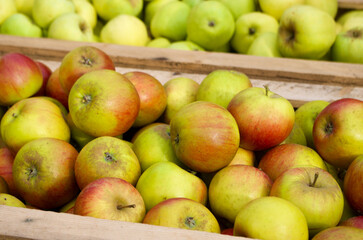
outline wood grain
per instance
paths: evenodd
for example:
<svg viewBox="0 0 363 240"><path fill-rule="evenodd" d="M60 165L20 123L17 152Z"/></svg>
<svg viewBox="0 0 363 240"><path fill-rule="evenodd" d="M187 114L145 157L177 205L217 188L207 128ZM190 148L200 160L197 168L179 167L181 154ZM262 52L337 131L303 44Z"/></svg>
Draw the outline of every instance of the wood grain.
<svg viewBox="0 0 363 240"><path fill-rule="evenodd" d="M363 9L363 0L338 0L338 7L344 9Z"/></svg>

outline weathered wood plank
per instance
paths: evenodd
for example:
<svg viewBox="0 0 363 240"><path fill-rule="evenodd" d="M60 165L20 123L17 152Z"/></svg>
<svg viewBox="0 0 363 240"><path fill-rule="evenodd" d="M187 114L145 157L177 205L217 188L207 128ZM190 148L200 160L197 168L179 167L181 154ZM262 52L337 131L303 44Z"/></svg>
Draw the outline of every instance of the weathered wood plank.
<svg viewBox="0 0 363 240"><path fill-rule="evenodd" d="M338 7L344 9L363 9L363 0L338 0Z"/></svg>

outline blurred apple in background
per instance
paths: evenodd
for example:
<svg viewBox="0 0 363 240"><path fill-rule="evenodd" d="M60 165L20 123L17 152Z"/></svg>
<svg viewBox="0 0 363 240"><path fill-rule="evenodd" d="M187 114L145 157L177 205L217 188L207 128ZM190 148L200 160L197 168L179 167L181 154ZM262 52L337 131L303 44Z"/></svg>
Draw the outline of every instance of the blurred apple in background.
<svg viewBox="0 0 363 240"><path fill-rule="evenodd" d="M89 72L81 76L74 84L69 94L68 101L70 114L74 123L79 129L92 136L116 136L124 133L131 128L138 114L140 105L140 99L137 91L131 81L121 74L113 70L103 69Z"/></svg>
<svg viewBox="0 0 363 240"><path fill-rule="evenodd" d="M331 55L332 53L332 60L340 62L355 63L359 63L363 64L363 56L359 53L363 51L363 23L362 26L353 28L347 31L344 31L338 34L336 40L333 45ZM360 19L363 20L363 17Z"/></svg>
<svg viewBox="0 0 363 240"><path fill-rule="evenodd" d="M42 36L42 31L40 27L33 23L31 19L26 15L21 13L16 13L12 15L5 19L1 25L0 32L2 34L7 34L16 36L41 38Z"/></svg>
<svg viewBox="0 0 363 240"><path fill-rule="evenodd" d="M339 26L341 26L341 31L347 31L356 27L362 27L363 23L362 21L363 19L363 10L357 9L352 9L340 14L336 20L336 21Z"/></svg>
<svg viewBox="0 0 363 240"><path fill-rule="evenodd" d="M20 53L8 53L3 55L0 59L0 87L1 91L0 98L0 105L9 106L20 100L27 98L33 95L41 88L43 81L42 73L40 69L34 60Z"/></svg>
<svg viewBox="0 0 363 240"><path fill-rule="evenodd" d="M362 240L363 230L358 228L347 226L335 226L337 227L332 227L320 232L311 239L314 240L338 240L336 239L343 240Z"/></svg>
<svg viewBox="0 0 363 240"><path fill-rule="evenodd" d="M137 183L136 187L142 196L145 202L146 210L148 211L157 204L169 198L182 197L194 200L204 205L207 203L207 188L205 184L201 179L189 172L181 168L174 163L167 161L162 161L152 165L142 173Z"/></svg>
<svg viewBox="0 0 363 240"><path fill-rule="evenodd" d="M14 0L15 4L16 4L17 12L25 14L28 16L32 18L32 10L34 3L35 0Z"/></svg>
<svg viewBox="0 0 363 240"><path fill-rule="evenodd" d="M277 40L277 32L264 32L256 36L256 37L250 45L246 53L248 55L260 56L269 57L281 57L281 55L278 49Z"/></svg>
<svg viewBox="0 0 363 240"><path fill-rule="evenodd" d="M158 119L164 111L167 103L167 96L164 88L160 81L151 75L147 73L139 71L131 71L123 74L126 78L130 80L135 87L138 93L140 100L140 106L138 115L134 123L133 122L133 127L141 127L146 125L152 123Z"/></svg>
<svg viewBox="0 0 363 240"><path fill-rule="evenodd" d="M233 97L239 92L247 88L252 87L252 83L247 75L241 72L229 70L214 70L208 74L201 82L197 92L196 101L206 101L214 103L226 108Z"/></svg>
<svg viewBox="0 0 363 240"><path fill-rule="evenodd" d="M15 185L21 197L28 203L41 209L53 209L63 205L72 199L78 194L79 190L75 179L74 166L78 153L76 149L72 145L65 141L53 138L40 138L29 142L21 148L15 157L13 167L13 176Z"/></svg>
<svg viewBox="0 0 363 240"><path fill-rule="evenodd" d="M223 3L229 9L233 15L235 20L236 20L242 15L247 13L256 11L256 5L254 0L218 0L218 1Z"/></svg>
<svg viewBox="0 0 363 240"><path fill-rule="evenodd" d="M361 216L355 216L347 219L339 224L339 226L349 226L358 228L363 229L363 215L359 215Z"/></svg>
<svg viewBox="0 0 363 240"><path fill-rule="evenodd" d="M305 3L305 0L258 0L259 8L260 6L261 11L272 16L277 20L281 20L280 19L284 11L290 7L296 5Z"/></svg>
<svg viewBox="0 0 363 240"><path fill-rule="evenodd" d="M167 97L167 102L165 110L161 118L163 122L169 124L171 119L176 113L178 111L184 106L196 100L196 95L199 87L199 83L192 79L184 77L177 77L171 79L164 83L163 87L164 86Z"/></svg>
<svg viewBox="0 0 363 240"><path fill-rule="evenodd" d="M237 123L231 114L224 108L214 103L203 101L196 101L185 106L178 111L171 120L170 125L170 132L173 148L178 159L184 164L193 170L199 172L214 172L228 165L235 155L239 146L239 135Z"/></svg>
<svg viewBox="0 0 363 240"><path fill-rule="evenodd" d="M6 193L0 193L0 205L3 205L15 207L19 207L26 208L25 204L19 199L16 197Z"/></svg>
<svg viewBox="0 0 363 240"><path fill-rule="evenodd" d="M328 13L333 18L335 18L337 14L338 10L338 1L336 0L305 0L305 4L316 7Z"/></svg>
<svg viewBox="0 0 363 240"><path fill-rule="evenodd" d="M288 100L269 90L267 86L265 88L253 87L242 90L233 97L228 106L227 109L232 115L235 118L238 125L240 137L240 147L250 150L266 150L279 144L287 138L293 128L295 116L294 108Z"/></svg>
<svg viewBox="0 0 363 240"><path fill-rule="evenodd" d="M170 2L176 1L178 0L153 0L147 2L144 7L144 15L143 20L146 25L146 26L150 27L150 24L152 19L156 12L160 9L165 5Z"/></svg>
<svg viewBox="0 0 363 240"><path fill-rule="evenodd" d="M191 230L195 230L209 232L220 233L220 229L219 224L216 218L213 214L207 207L200 203L190 199L184 198L172 198L161 202L152 208L146 213L143 223L153 225L161 226L178 228Z"/></svg>
<svg viewBox="0 0 363 240"><path fill-rule="evenodd" d="M63 88L60 83L59 76L59 67L52 72L48 79L45 90L45 95L53 98L58 100L61 104L62 103L65 108L68 109L68 94Z"/></svg>
<svg viewBox="0 0 363 240"><path fill-rule="evenodd" d="M205 49L191 41L185 40L187 41L179 41L173 42L166 48L173 49L181 50L192 51L205 51Z"/></svg>
<svg viewBox="0 0 363 240"><path fill-rule="evenodd" d="M92 2L95 9L100 18L101 18L106 21L108 21L116 17L121 14L125 14L129 15L138 16L141 12L143 8L143 0L110 0L106 1L102 0L93 0Z"/></svg>
<svg viewBox="0 0 363 240"><path fill-rule="evenodd" d="M152 39L148 42L146 46L148 47L161 48L167 48L171 44L170 40L166 39L168 38L161 37L157 37L157 38Z"/></svg>
<svg viewBox="0 0 363 240"><path fill-rule="evenodd" d="M336 100L331 103L322 110L317 117L314 123L313 130L313 138L316 149L323 159L335 167L347 169L350 163L357 157L363 153L363 125L361 121L363 118L363 101L357 99L347 98L341 98L343 99Z"/></svg>
<svg viewBox="0 0 363 240"><path fill-rule="evenodd" d="M75 12L83 18L87 23L90 27L91 29L95 28L97 21L97 13L92 3L86 0L72 0L75 6Z"/></svg>
<svg viewBox="0 0 363 240"><path fill-rule="evenodd" d="M88 184L97 179L105 177L116 177L121 178L133 185L135 185L141 173L140 164L135 154L130 146L123 140L113 137L103 136L105 137L99 137L92 140L83 147L79 153L75 162L75 175L78 186L82 189Z"/></svg>
<svg viewBox="0 0 363 240"><path fill-rule="evenodd" d="M4 20L8 18L10 16L16 13L17 11L16 5L14 0L0 0L0 7L1 5L0 12L0 25L2 24Z"/></svg>
<svg viewBox="0 0 363 240"><path fill-rule="evenodd" d="M41 97L32 97L21 100L10 107L1 120L1 136L7 147L14 153L15 153L25 144L30 141L35 139L47 137L59 139L68 142L70 139L70 131L68 125L65 120L59 107L54 103Z"/></svg>
<svg viewBox="0 0 363 240"><path fill-rule="evenodd" d="M344 177L344 185L343 189L346 197L350 205L359 215L363 215L363 194L361 190L363 187L363 154L352 160L354 161L350 164Z"/></svg>
<svg viewBox="0 0 363 240"><path fill-rule="evenodd" d="M270 15L260 12L252 12L241 15L236 21L236 29L232 39L231 40L231 44L234 50L240 53L246 54L250 46L255 39L261 34L267 32L272 32L277 33L279 27L279 23L275 18Z"/></svg>
<svg viewBox="0 0 363 240"><path fill-rule="evenodd" d="M88 185L78 194L74 207L74 214L104 219L141 223L145 215L145 207L143 199L140 194L135 188L135 187L126 181L120 178L106 177L95 180Z"/></svg>

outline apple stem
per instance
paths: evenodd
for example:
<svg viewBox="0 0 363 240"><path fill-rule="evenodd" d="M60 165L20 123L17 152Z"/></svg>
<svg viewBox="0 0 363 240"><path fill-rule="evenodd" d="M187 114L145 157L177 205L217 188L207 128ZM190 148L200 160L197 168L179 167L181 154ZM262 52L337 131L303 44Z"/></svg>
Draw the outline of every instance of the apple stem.
<svg viewBox="0 0 363 240"><path fill-rule="evenodd" d="M82 59L81 63L87 65L92 66L92 62L91 59L87 58L83 56L82 55Z"/></svg>
<svg viewBox="0 0 363 240"><path fill-rule="evenodd" d="M196 223L193 217L187 217L185 220L185 224L190 228L194 228L196 224Z"/></svg>
<svg viewBox="0 0 363 240"><path fill-rule="evenodd" d="M125 206L121 205L117 205L117 210L120 210L126 208L135 208L136 206L136 204L131 204L129 205L123 205Z"/></svg>
<svg viewBox="0 0 363 240"><path fill-rule="evenodd" d="M268 95L269 90L268 85L264 85L265 90L266 90L265 94L266 94L267 97Z"/></svg>
<svg viewBox="0 0 363 240"><path fill-rule="evenodd" d="M82 103L87 103L91 101L91 96L89 95L84 95L82 99Z"/></svg>
<svg viewBox="0 0 363 240"><path fill-rule="evenodd" d="M319 172L316 172L314 175L314 179L313 182L308 186L312 187L315 187L315 185L317 181L319 174Z"/></svg>
<svg viewBox="0 0 363 240"><path fill-rule="evenodd" d="M177 134L174 140L177 145L179 142L179 134Z"/></svg>
<svg viewBox="0 0 363 240"><path fill-rule="evenodd" d="M27 174L28 172L28 178L27 179L28 181L33 177L37 175L37 169L34 167L30 168L29 167Z"/></svg>

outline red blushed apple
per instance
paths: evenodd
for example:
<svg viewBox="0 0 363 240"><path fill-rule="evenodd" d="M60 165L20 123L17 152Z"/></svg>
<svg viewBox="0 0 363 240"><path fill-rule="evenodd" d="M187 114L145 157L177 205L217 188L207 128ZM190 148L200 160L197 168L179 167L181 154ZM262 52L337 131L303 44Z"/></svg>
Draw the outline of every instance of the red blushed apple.
<svg viewBox="0 0 363 240"><path fill-rule="evenodd" d="M255 151L266 150L279 144L285 140L289 135L294 126L295 116L294 108L288 100L269 90L268 88L251 87L237 93L230 102L227 108L236 120L239 129L240 137L240 146L246 149Z"/></svg>
<svg viewBox="0 0 363 240"><path fill-rule="evenodd" d="M178 159L184 164L193 170L199 172L214 172L228 165L234 157L239 147L239 135L237 123L231 114L224 108L214 103L203 101L195 101L185 106L175 114L170 123L170 132L172 145Z"/></svg>
<svg viewBox="0 0 363 240"><path fill-rule="evenodd" d="M351 217L344 221L339 224L341 226L349 226L358 228L363 229L363 215L359 216Z"/></svg>
<svg viewBox="0 0 363 240"><path fill-rule="evenodd" d="M13 173L14 183L21 197L28 203L41 209L52 209L60 207L74 198L78 194L79 190L76 182L74 170L74 165L78 152L72 145L65 141L53 138L41 138L29 142L21 148L15 157L13 167Z"/></svg>
<svg viewBox="0 0 363 240"><path fill-rule="evenodd" d="M43 83L41 87L38 91L34 96L43 96L45 95L45 91L48 80L52 73L52 70L45 64L44 63L39 61L35 61L39 68L40 68L42 75L43 79Z"/></svg>
<svg viewBox="0 0 363 240"><path fill-rule="evenodd" d="M167 101L167 97L166 92L162 84L154 77L149 74L142 72L136 71L124 73L124 74L128 79L132 82L136 89L139 95L140 99L140 107L138 115L133 125L135 127L141 127L151 123L158 119L164 111L166 107Z"/></svg>
<svg viewBox="0 0 363 240"><path fill-rule="evenodd" d="M233 236L233 228L227 228L223 230L222 229L221 234L223 234Z"/></svg>
<svg viewBox="0 0 363 240"><path fill-rule="evenodd" d="M145 205L143 199L140 194L135 188L135 187L126 181L120 178L107 177L96 180L90 183L81 191L76 200L74 207L74 214L104 219L141 223L145 215Z"/></svg>
<svg viewBox="0 0 363 240"><path fill-rule="evenodd" d="M354 159L353 161L349 166L344 177L344 181L343 185L344 193L351 207L361 215L363 214L363 159L363 155L361 155Z"/></svg>
<svg viewBox="0 0 363 240"><path fill-rule="evenodd" d="M363 230L358 228L347 226L335 226L337 227L332 227L324 230L320 232L311 239L313 240L361 240L363 235Z"/></svg>
<svg viewBox="0 0 363 240"><path fill-rule="evenodd" d="M7 183L4 178L0 175L0 193L9 193L9 188Z"/></svg>
<svg viewBox="0 0 363 240"><path fill-rule="evenodd" d="M48 80L47 83L45 91L45 95L53 98L56 99L63 104L66 109L68 109L68 93L66 93L66 92L60 84L59 79L59 68L58 68L54 70Z"/></svg>
<svg viewBox="0 0 363 240"><path fill-rule="evenodd" d="M73 85L77 80L81 76L86 73L91 71L103 69L115 70L114 64L110 56L100 49L95 47L86 45L78 47L68 52L64 57L61 62L59 73L59 80L61 85L67 94L69 93Z"/></svg>
<svg viewBox="0 0 363 240"><path fill-rule="evenodd" d="M313 128L313 140L317 151L322 157L326 161L332 165L339 168L347 169L350 163L359 155L363 154L363 126L362 122L363 116L363 101L351 98L344 98L332 102L321 111L315 120Z"/></svg>
<svg viewBox="0 0 363 240"><path fill-rule="evenodd" d="M2 176L6 182L9 188L9 193L14 196L19 197L19 195L15 187L13 179L12 168L14 160L14 156L12 152L7 147L3 147L1 148L0 149L0 176Z"/></svg>
<svg viewBox="0 0 363 240"><path fill-rule="evenodd" d="M27 98L33 95L41 88L43 81L42 73L40 69L34 60L22 54L18 53L10 53L3 55L0 59L0 105L9 106L22 99Z"/></svg>

